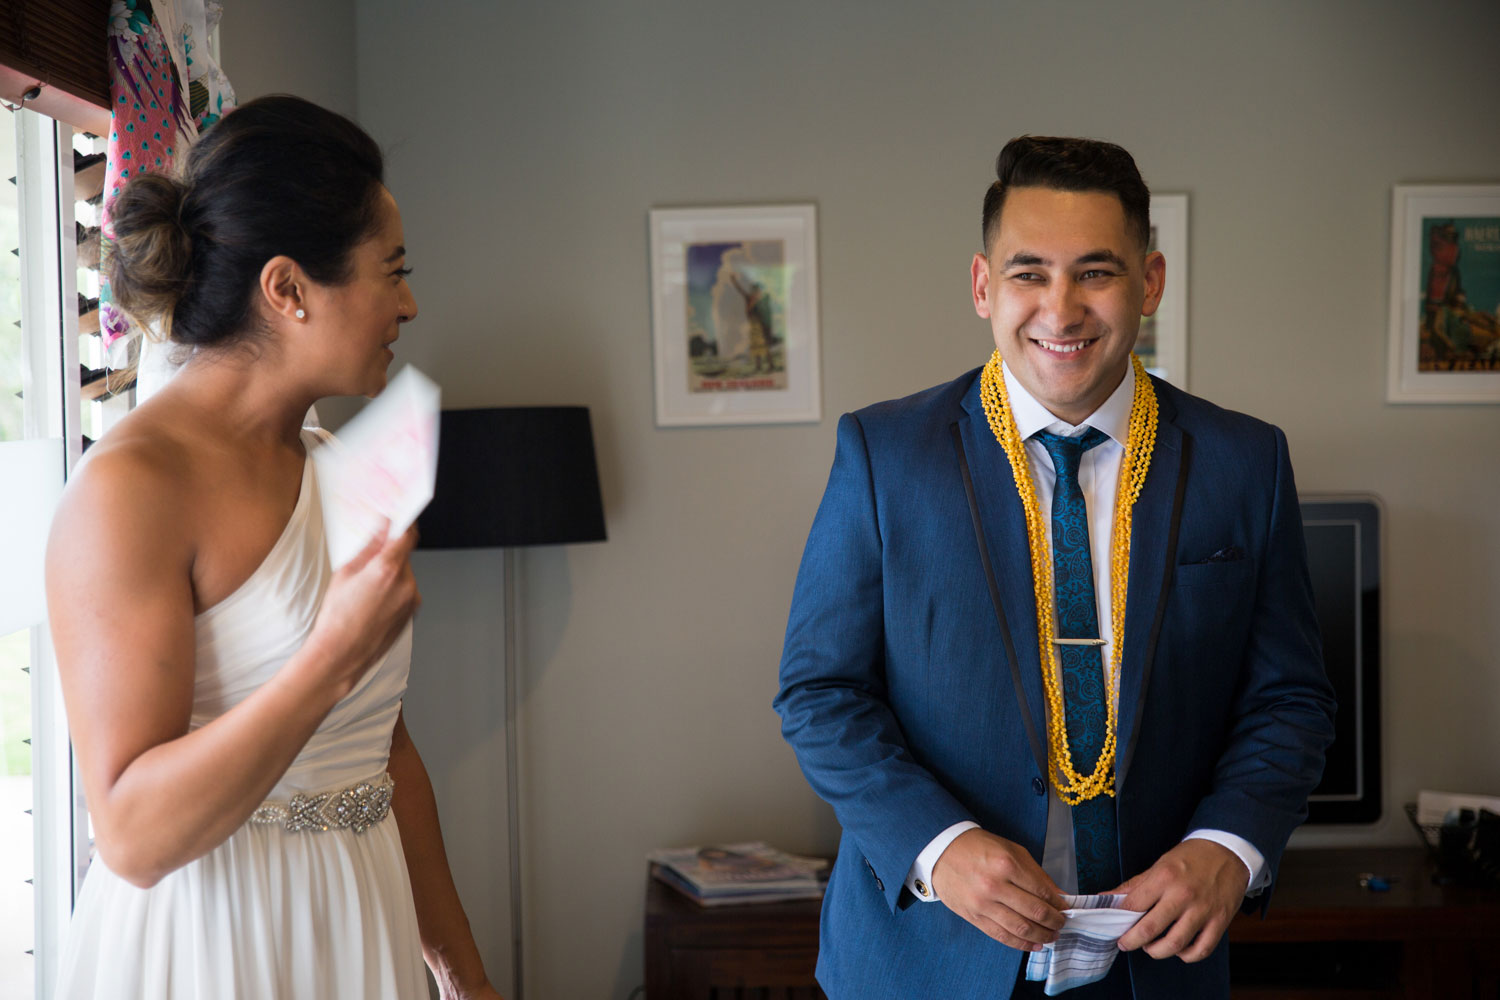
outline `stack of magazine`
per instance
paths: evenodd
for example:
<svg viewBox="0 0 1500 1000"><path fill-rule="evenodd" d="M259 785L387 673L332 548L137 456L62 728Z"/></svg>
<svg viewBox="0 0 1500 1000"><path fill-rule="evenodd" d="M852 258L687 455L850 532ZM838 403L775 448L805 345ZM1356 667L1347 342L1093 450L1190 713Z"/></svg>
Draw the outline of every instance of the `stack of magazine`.
<svg viewBox="0 0 1500 1000"><path fill-rule="evenodd" d="M813 899L822 897L827 876L828 862L824 859L795 856L775 849L761 841L720 846L661 849L649 853L652 875L704 906Z"/></svg>

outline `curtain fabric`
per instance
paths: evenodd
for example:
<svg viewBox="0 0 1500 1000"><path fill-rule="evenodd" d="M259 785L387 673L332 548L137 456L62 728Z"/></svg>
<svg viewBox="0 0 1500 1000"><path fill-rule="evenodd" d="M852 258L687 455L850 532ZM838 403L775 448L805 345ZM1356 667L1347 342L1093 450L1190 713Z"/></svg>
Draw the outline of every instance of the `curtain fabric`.
<svg viewBox="0 0 1500 1000"><path fill-rule="evenodd" d="M208 53L207 41L223 13L219 0L112 0L109 15L108 44L111 116L101 228L105 241L113 239L111 202L129 179L142 172L171 172L182 151L235 104L234 89ZM129 316L114 306L107 282L101 275L100 312L101 334L113 366L125 357L124 347L139 333Z"/></svg>

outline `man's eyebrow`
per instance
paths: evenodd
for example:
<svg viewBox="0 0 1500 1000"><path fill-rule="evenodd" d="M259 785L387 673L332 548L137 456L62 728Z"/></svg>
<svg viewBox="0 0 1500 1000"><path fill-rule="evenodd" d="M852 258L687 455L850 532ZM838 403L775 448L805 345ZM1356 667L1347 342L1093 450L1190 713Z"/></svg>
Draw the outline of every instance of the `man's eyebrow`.
<svg viewBox="0 0 1500 1000"><path fill-rule="evenodd" d="M1002 269L1008 269L1019 266L1047 266L1050 262L1032 251L1018 251L1004 262Z"/></svg>
<svg viewBox="0 0 1500 1000"><path fill-rule="evenodd" d="M1110 264L1122 270L1127 270L1128 266L1124 259L1113 251L1101 248L1085 253L1074 260L1074 266L1102 263ZM1007 270L1014 267L1050 266L1051 261L1032 251L1022 250L1015 253L1005 260L1002 269Z"/></svg>
<svg viewBox="0 0 1500 1000"><path fill-rule="evenodd" d="M406 248L402 245L398 245L391 255L384 259L383 263L391 263L406 255Z"/></svg>
<svg viewBox="0 0 1500 1000"><path fill-rule="evenodd" d="M1079 257L1074 263L1078 265L1096 263L1108 263L1122 270L1128 270L1128 266L1124 259L1114 252L1106 249L1097 249Z"/></svg>

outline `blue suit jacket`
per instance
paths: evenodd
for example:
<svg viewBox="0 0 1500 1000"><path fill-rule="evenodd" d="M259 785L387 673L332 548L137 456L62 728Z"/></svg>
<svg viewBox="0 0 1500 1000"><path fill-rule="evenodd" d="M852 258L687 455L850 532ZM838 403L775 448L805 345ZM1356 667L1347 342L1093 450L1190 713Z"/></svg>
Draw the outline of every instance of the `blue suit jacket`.
<svg viewBox="0 0 1500 1000"><path fill-rule="evenodd" d="M807 544L796 585L775 704L787 738L816 792L833 806L844 832L823 908L818 978L831 998L1006 998L1023 955L990 939L939 903L917 903L902 884L909 867L929 840L953 823L968 819L1041 857L1047 821L1045 719L1031 573L1022 509L1005 454L986 423L976 369L951 383L841 417L834 467ZM1273 872L1320 773L1332 730L1333 697L1322 664L1297 499L1284 436L1272 425L1213 406L1158 380L1159 422L1152 464L1134 513L1119 710L1117 786L1121 869L1127 878L1146 869L1193 828L1216 828L1239 834L1260 849ZM1193 965L1132 953L1128 960L1137 998L1228 996L1227 952L1223 943L1211 959Z"/></svg>

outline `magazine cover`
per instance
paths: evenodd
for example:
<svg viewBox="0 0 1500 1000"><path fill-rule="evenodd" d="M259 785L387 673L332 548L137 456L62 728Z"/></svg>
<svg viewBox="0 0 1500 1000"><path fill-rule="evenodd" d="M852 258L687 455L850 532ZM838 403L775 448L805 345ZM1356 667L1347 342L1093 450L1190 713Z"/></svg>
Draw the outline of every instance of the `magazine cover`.
<svg viewBox="0 0 1500 1000"><path fill-rule="evenodd" d="M715 894L806 890L820 884L828 863L823 859L797 857L775 849L762 842L749 842L720 846L665 849L650 852L648 859L670 870L690 885L697 894L706 896Z"/></svg>
<svg viewBox="0 0 1500 1000"><path fill-rule="evenodd" d="M728 905L791 902L822 898L825 884L821 881L810 881L800 888L792 890L768 889L756 886L746 887L704 895L699 893L694 886L674 870L654 862L651 866L651 876L702 906L709 907Z"/></svg>

